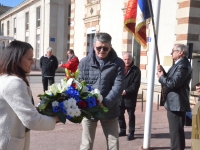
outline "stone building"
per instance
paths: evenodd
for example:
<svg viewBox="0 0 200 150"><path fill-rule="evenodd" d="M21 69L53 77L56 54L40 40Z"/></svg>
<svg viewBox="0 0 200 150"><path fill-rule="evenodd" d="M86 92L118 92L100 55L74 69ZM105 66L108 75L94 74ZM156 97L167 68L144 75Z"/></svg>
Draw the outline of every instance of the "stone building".
<svg viewBox="0 0 200 150"><path fill-rule="evenodd" d="M142 48L134 39L132 35L127 32L124 28L124 15L126 11L128 0L47 0L25 0L25 1L0 16L1 26L4 25L4 35L14 37L15 39L29 42L34 48L34 56L36 61L34 69L39 69L38 61L41 56L45 54L45 49L49 46L53 47L54 53L60 61L66 61L66 51L69 47L75 50L75 53L80 59L86 56L93 45L93 38L96 32L108 32L112 37L112 45L120 58L124 52L131 52L135 60L135 64L140 67L142 74L142 83L147 83L148 65L151 60L149 53L150 50L148 42L146 49ZM198 53L200 53L200 41L199 37L200 33L200 0L162 0L160 8L158 42L158 46L160 57L160 62L167 71L172 64L171 53L174 43L181 43L192 45L193 58L191 61L193 68L193 77L191 86L200 81L200 68L198 67L200 64ZM149 24L147 31L150 40L153 35L149 35L153 27ZM152 6L156 2L156 0L152 0ZM154 81L157 85L157 80ZM150 43L154 41L149 40Z"/></svg>
<svg viewBox="0 0 200 150"><path fill-rule="evenodd" d="M151 60L150 56L148 54L150 50L149 46L145 49L140 46L124 28L123 21L124 23L124 15L126 11L128 0L119 0L115 1L111 0L71 0L71 15L70 38L70 48L74 49L76 53L79 58L86 56L90 48L92 48L92 40L96 32L108 32L112 37L112 46L116 51L119 57L122 57L123 52L131 52L134 57L136 61L136 65L140 67L142 74L142 82L147 84L148 80L147 77L148 69L148 65ZM193 49L193 55L197 55L200 51L200 42L199 38L200 32L200 1L196 0L162 0L160 8L159 26L158 41L158 46L160 57L160 62L167 71L172 64L171 53L174 43L183 43L185 44L192 43ZM200 81L199 77L200 69L198 66L200 65L199 58L195 59L192 59L192 63L194 71L192 85ZM147 30L148 36L151 40L150 30L152 30L151 25ZM156 1L157 0L152 0L152 6Z"/></svg>
<svg viewBox="0 0 200 150"><path fill-rule="evenodd" d="M22 2L22 3L0 15L1 29L1 35L14 37L14 39L29 42L33 46L34 50L35 66L33 66L33 69L40 69L39 65L39 61L40 57L46 53L46 50L49 46L53 48L53 54L56 55L59 61L67 60L66 55L66 51L69 46L69 34L70 24L69 20L70 12L70 0L26 0Z"/></svg>

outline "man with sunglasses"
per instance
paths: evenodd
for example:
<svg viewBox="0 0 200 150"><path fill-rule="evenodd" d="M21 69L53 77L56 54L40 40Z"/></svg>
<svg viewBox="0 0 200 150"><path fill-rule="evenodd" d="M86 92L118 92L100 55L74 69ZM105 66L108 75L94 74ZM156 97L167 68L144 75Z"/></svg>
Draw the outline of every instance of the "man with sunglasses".
<svg viewBox="0 0 200 150"><path fill-rule="evenodd" d="M81 80L85 80L85 82L95 88L99 89L103 97L103 101L99 105L107 107L110 110L105 114L104 118L95 118L90 120L85 117L82 121L82 125L83 129L82 134L82 142L79 150L93 150L93 144L95 136L96 129L98 121L100 121L104 134L106 138L108 150L119 150L118 131L118 126L119 106L119 102L120 96L123 90L124 68L124 64L123 60L118 57L115 51L112 47L111 42L111 36L107 33L97 33L94 38L93 45L93 49L91 49L87 57L83 58L80 62L78 68L80 73L78 78Z"/></svg>
<svg viewBox="0 0 200 150"><path fill-rule="evenodd" d="M167 111L167 115L168 119L170 136L171 144L171 150L184 150L185 148L185 138L184 129L185 115L187 111L190 111L189 96L190 89L189 84L191 79L192 73L192 69L187 57L188 57L188 48L186 45L182 44L175 44L172 50L171 54L174 61L174 65L170 68L168 72L166 73L161 65L157 65L157 76L162 86L164 97L164 106Z"/></svg>

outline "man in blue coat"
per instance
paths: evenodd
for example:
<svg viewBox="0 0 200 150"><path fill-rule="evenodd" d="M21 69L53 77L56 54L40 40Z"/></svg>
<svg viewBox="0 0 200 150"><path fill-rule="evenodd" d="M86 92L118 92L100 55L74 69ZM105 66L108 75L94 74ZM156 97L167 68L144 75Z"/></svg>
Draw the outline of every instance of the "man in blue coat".
<svg viewBox="0 0 200 150"><path fill-rule="evenodd" d="M95 88L99 89L102 96L103 96L103 101L99 104L108 108L110 110L106 113L104 118L95 118L91 120L84 118L82 121L82 125L83 129L82 134L82 142L80 148L82 150L92 150L94 141L97 124L98 121L100 121L102 126L103 131L106 138L108 150L119 150L118 131L118 127L119 105L119 99L123 89L124 71L124 64L123 60L118 57L115 51L112 47L111 42L111 36L107 33L97 33L94 38L93 45L93 49L89 52L88 56L84 58L80 61L78 69L79 69L79 80L85 80L85 82Z"/></svg>
<svg viewBox="0 0 200 150"><path fill-rule="evenodd" d="M169 124L169 128L171 143L171 150L184 150L185 146L185 138L184 129L185 115L187 111L190 111L189 96L190 89L189 84L191 79L192 73L192 69L187 57L188 57L188 49L186 45L182 44L175 44L172 50L171 54L174 61L174 65L170 68L168 72L166 73L161 65L157 65L157 77L158 77L163 89L164 97L164 106L167 111L167 115Z"/></svg>
<svg viewBox="0 0 200 150"><path fill-rule="evenodd" d="M120 115L118 120L120 129L119 136L126 136L126 123L124 115L125 114L125 110L127 110L129 118L129 133L127 137L128 142L129 141L134 139L135 125L135 111L137 99L138 92L140 85L141 77L141 73L140 69L136 66L134 65L134 61L131 54L130 53L126 53L123 55L123 59L125 64L125 73L124 71L125 76L123 84L124 89L123 90L120 102Z"/></svg>

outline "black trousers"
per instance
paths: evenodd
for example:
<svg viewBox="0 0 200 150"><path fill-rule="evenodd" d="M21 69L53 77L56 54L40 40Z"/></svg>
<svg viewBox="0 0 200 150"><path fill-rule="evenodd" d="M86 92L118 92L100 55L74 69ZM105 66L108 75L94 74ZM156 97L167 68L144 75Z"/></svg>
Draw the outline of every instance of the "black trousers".
<svg viewBox="0 0 200 150"><path fill-rule="evenodd" d="M184 128L185 116L185 112L175 111L167 111L167 115L169 124L169 128L171 144L171 150L184 150L185 146L185 137Z"/></svg>
<svg viewBox="0 0 200 150"><path fill-rule="evenodd" d="M118 119L119 125L121 131L126 131L126 123L124 113L125 115L125 110L127 110L129 118L129 133L134 135L135 129L135 107L131 108L120 107L120 115Z"/></svg>
<svg viewBox="0 0 200 150"><path fill-rule="evenodd" d="M43 77L45 76L42 77L43 89L44 91L48 90L48 81L50 86L51 85L55 82L54 77Z"/></svg>

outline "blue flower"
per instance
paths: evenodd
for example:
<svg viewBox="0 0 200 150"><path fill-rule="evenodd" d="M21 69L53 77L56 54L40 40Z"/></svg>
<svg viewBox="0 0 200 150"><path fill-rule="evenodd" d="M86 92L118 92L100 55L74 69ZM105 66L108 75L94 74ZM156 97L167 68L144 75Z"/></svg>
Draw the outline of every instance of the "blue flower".
<svg viewBox="0 0 200 150"><path fill-rule="evenodd" d="M94 90L91 86L87 85L88 91L90 91Z"/></svg>
<svg viewBox="0 0 200 150"><path fill-rule="evenodd" d="M87 100L88 108L90 108L96 106L96 99L94 97L90 96L91 97L87 97L86 102Z"/></svg>
<svg viewBox="0 0 200 150"><path fill-rule="evenodd" d="M52 109L53 112L55 113L59 112L59 107L57 106L53 106Z"/></svg>
<svg viewBox="0 0 200 150"><path fill-rule="evenodd" d="M67 114L67 112L63 103L64 102L60 102L58 108L59 106L59 111L65 114Z"/></svg>
<svg viewBox="0 0 200 150"><path fill-rule="evenodd" d="M69 120L71 120L72 117L68 115L65 117Z"/></svg>
<svg viewBox="0 0 200 150"><path fill-rule="evenodd" d="M80 93L79 92L79 91L75 89L73 88L75 87L72 86L68 87L68 88L65 92L68 96L74 98L75 99L79 98Z"/></svg>

